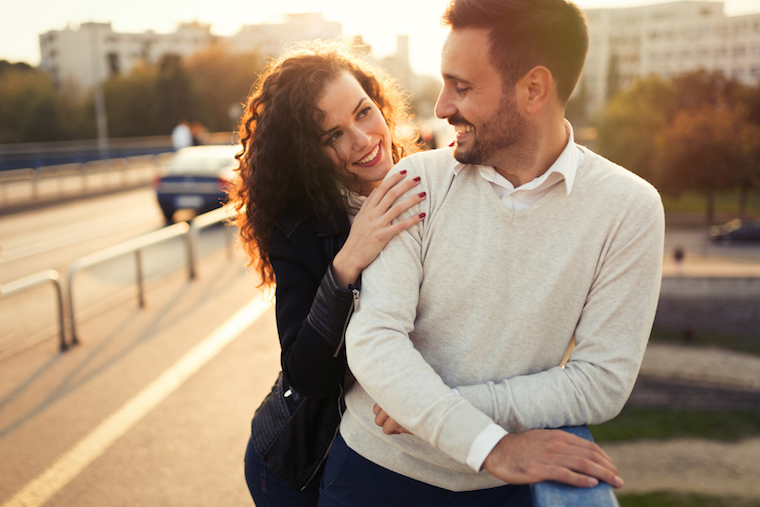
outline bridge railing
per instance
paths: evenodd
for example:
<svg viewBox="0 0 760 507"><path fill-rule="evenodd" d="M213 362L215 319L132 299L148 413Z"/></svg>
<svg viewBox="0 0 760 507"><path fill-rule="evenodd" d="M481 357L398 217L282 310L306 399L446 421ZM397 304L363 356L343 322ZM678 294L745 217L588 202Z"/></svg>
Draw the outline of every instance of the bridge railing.
<svg viewBox="0 0 760 507"><path fill-rule="evenodd" d="M74 163L40 167L36 169L29 168L0 171L0 209L32 203L56 200L134 186L149 184L158 174L162 166L172 153L164 153L156 155L143 155L124 158L100 160L83 163Z"/></svg>

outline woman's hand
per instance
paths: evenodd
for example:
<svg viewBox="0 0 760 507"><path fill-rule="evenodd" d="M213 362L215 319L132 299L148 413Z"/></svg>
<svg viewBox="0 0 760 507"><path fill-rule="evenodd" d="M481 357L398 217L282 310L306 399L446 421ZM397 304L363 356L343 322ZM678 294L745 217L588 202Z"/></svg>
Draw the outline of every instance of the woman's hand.
<svg viewBox="0 0 760 507"><path fill-rule="evenodd" d="M387 414L379 405L375 404L373 408L373 411L375 415L375 423L383 428L383 432L388 435L393 435L405 433L412 434L412 433L405 429Z"/></svg>
<svg viewBox="0 0 760 507"><path fill-rule="evenodd" d="M333 273L339 286L346 288L357 281L361 273L377 256L393 236L420 222L426 214L422 213L400 221L392 223L398 216L426 198L425 192L421 192L397 203L399 197L419 183L419 177L402 182L406 174L405 170L390 176L368 196L355 218L346 242L333 261Z"/></svg>

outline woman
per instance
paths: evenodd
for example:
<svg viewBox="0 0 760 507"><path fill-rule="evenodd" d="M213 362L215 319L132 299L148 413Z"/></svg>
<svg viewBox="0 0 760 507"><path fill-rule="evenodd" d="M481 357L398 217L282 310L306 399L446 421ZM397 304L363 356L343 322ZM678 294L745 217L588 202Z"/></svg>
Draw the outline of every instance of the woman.
<svg viewBox="0 0 760 507"><path fill-rule="evenodd" d="M343 390L352 379L346 365L343 334L354 305L358 302L360 276L392 236L424 219L424 214L392 223L397 216L426 198L423 192L394 204L396 199L419 183L398 173L383 181L390 168L414 146L399 136L396 127L408 118L405 102L391 80L351 53L345 45L321 42L288 54L268 66L260 76L249 99L238 130L244 150L238 155L240 180L230 195L239 212L237 220L243 245L261 274L264 285L276 285L276 316L282 351L282 371L270 394L255 413L246 459L246 479L256 506L316 506L322 464L340 423Z"/></svg>

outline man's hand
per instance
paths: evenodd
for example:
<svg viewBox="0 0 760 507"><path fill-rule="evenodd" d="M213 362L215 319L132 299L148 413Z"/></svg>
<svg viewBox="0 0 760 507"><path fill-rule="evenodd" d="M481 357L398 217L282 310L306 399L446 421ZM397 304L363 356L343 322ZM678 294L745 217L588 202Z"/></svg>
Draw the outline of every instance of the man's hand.
<svg viewBox="0 0 760 507"><path fill-rule="evenodd" d="M618 489L625 483L618 476L618 471L607 454L596 444L561 430L542 430L538 429L520 433L511 433L502 438L486 459L483 466L488 472L507 483L516 484L526 484L552 480L580 487L592 487L597 485L600 479Z"/></svg>
<svg viewBox="0 0 760 507"><path fill-rule="evenodd" d="M375 415L375 423L379 426L383 426L383 432L388 435L392 435L404 433L410 434L412 433L404 428L388 415L379 405L375 404L373 408L373 411Z"/></svg>

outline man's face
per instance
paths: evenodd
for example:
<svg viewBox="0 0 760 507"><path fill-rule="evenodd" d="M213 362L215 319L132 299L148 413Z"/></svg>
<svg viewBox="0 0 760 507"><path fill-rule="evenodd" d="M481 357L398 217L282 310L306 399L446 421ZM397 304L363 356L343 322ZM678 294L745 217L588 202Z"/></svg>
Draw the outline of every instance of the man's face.
<svg viewBox="0 0 760 507"><path fill-rule="evenodd" d="M457 143L453 154L458 162L503 167L508 158L509 149L519 144L526 136L526 121L519 113L515 105L514 88L505 93L500 73L492 66L488 52L488 30L476 29L451 30L443 46L441 68L444 84L436 104L436 115L447 120L455 127Z"/></svg>

